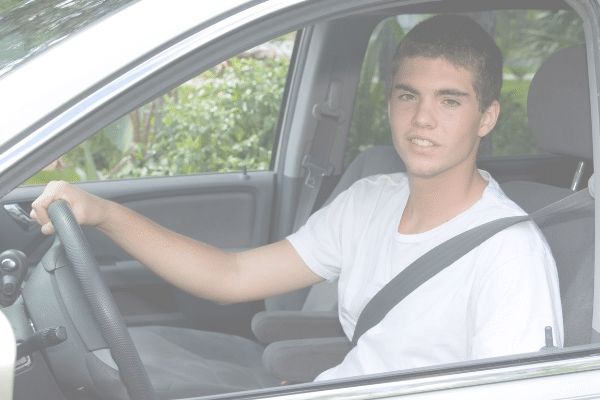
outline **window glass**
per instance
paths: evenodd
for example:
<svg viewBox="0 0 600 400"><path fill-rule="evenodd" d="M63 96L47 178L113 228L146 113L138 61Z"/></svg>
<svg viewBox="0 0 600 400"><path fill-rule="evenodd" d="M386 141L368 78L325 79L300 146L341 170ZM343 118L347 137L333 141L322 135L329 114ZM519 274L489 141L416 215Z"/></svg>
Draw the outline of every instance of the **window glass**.
<svg viewBox="0 0 600 400"><path fill-rule="evenodd" d="M264 170L269 169L276 128L295 35L291 33L244 52L212 68L169 92L112 123L58 159L29 179L24 184L41 184L60 179L72 182L164 176L242 170Z"/></svg>
<svg viewBox="0 0 600 400"><path fill-rule="evenodd" d="M574 11L563 11L509 10L472 13L468 14L479 23L494 37L504 56L504 82L500 98L501 112L496 127L481 143L479 156L510 156L542 153L531 135L527 117L527 93L532 77L545 59L551 54L565 47L585 42L581 20ZM376 28L371 37L363 65L345 153L345 164L350 163L363 149L376 145L392 145L391 135L387 114L387 100L386 95L389 66L395 48L409 30L420 21L432 15L402 15L384 20Z"/></svg>

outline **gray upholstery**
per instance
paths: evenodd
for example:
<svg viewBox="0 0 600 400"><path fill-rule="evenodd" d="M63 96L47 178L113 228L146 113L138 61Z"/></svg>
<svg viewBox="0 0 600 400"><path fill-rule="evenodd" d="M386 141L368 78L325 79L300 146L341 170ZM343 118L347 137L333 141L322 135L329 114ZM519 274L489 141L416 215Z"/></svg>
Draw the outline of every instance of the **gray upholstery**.
<svg viewBox="0 0 600 400"><path fill-rule="evenodd" d="M566 48L549 57L536 74L531 83L528 96L528 116L531 129L537 143L546 151L575 157L581 160L593 159L592 141L591 114L585 45L578 45ZM554 217L539 224L551 248L557 265L562 303L565 334L565 347L590 343L591 331L593 291L594 235L594 210L585 210L578 213ZM529 213L571 194L571 190L529 182L509 182L501 185L507 196Z"/></svg>
<svg viewBox="0 0 600 400"><path fill-rule="evenodd" d="M541 148L548 152L577 157L579 159L592 160L591 111L588 81L586 52L584 44L566 48L554 54L540 67L530 85L528 96L528 109L529 123L536 142Z"/></svg>
<svg viewBox="0 0 600 400"><path fill-rule="evenodd" d="M565 346L572 346L590 343L591 333L593 286L594 214L593 210L584 210L579 212L548 218L538 224L550 246L557 266L562 304L565 335ZM529 182L509 182L501 185L505 194L529 213L561 199L573 193L570 189L560 188Z"/></svg>
<svg viewBox="0 0 600 400"><path fill-rule="evenodd" d="M404 163L394 148L389 146L373 146L360 153L352 162L345 171L336 187L325 202L324 205L328 205L334 199L343 191L350 187L353 183L362 178L374 175L400 172L406 170Z"/></svg>
<svg viewBox="0 0 600 400"><path fill-rule="evenodd" d="M263 368L262 358L264 347L250 340L232 335L181 328L152 326L129 328L130 333L151 381L160 399L185 398L277 386L281 383Z"/></svg>
<svg viewBox="0 0 600 400"><path fill-rule="evenodd" d="M263 343L270 343L285 340L335 337L344 336L344 332L340 324L337 311L320 312L298 311L282 311L268 312L264 311L256 314L252 320L252 330L258 340Z"/></svg>
<svg viewBox="0 0 600 400"><path fill-rule="evenodd" d="M309 382L314 380L321 372L336 366L342 362L345 356L352 348L350 341L345 337L335 337L331 338L287 340L270 344L265 350L263 356L263 362L267 369L272 375L281 380L294 383Z"/></svg>

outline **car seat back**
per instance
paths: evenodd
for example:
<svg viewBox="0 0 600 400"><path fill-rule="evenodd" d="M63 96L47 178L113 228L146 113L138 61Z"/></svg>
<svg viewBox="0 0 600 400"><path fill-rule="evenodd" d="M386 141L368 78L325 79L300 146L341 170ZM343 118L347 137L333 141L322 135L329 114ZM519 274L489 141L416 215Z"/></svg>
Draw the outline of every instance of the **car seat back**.
<svg viewBox="0 0 600 400"><path fill-rule="evenodd" d="M589 161L593 158L592 141L591 114L585 45L577 45L562 50L554 54L542 65L531 82L528 97L528 116L532 133L538 145L547 152L574 157L583 161ZM594 209L579 212L553 217L539 225L551 248L556 262L560 285L565 335L565 347L590 343L592 320L594 245ZM516 181L500 184L505 194L529 213L534 211L573 193L572 189L555 187L537 183Z"/></svg>

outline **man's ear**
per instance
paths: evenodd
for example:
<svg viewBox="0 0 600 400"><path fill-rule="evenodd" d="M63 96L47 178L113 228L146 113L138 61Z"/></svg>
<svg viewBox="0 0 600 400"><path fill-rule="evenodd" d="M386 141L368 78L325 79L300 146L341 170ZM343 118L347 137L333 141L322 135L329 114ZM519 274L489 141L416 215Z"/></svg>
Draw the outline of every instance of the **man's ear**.
<svg viewBox="0 0 600 400"><path fill-rule="evenodd" d="M500 110L500 104L496 99L483 113L481 117L481 122L480 127L478 132L478 136L482 138L488 134L493 129L497 122Z"/></svg>

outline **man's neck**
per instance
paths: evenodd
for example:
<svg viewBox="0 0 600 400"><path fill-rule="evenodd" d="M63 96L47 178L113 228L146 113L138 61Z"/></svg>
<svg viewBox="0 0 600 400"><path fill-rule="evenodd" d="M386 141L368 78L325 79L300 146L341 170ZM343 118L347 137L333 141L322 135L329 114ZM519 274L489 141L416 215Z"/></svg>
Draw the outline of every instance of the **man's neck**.
<svg viewBox="0 0 600 400"><path fill-rule="evenodd" d="M442 174L438 176L425 178L409 175L410 194L397 230L403 234L415 234L425 232L443 224L464 212L480 200L485 189L487 182L475 168L470 174L459 174L460 178L455 178Z"/></svg>

